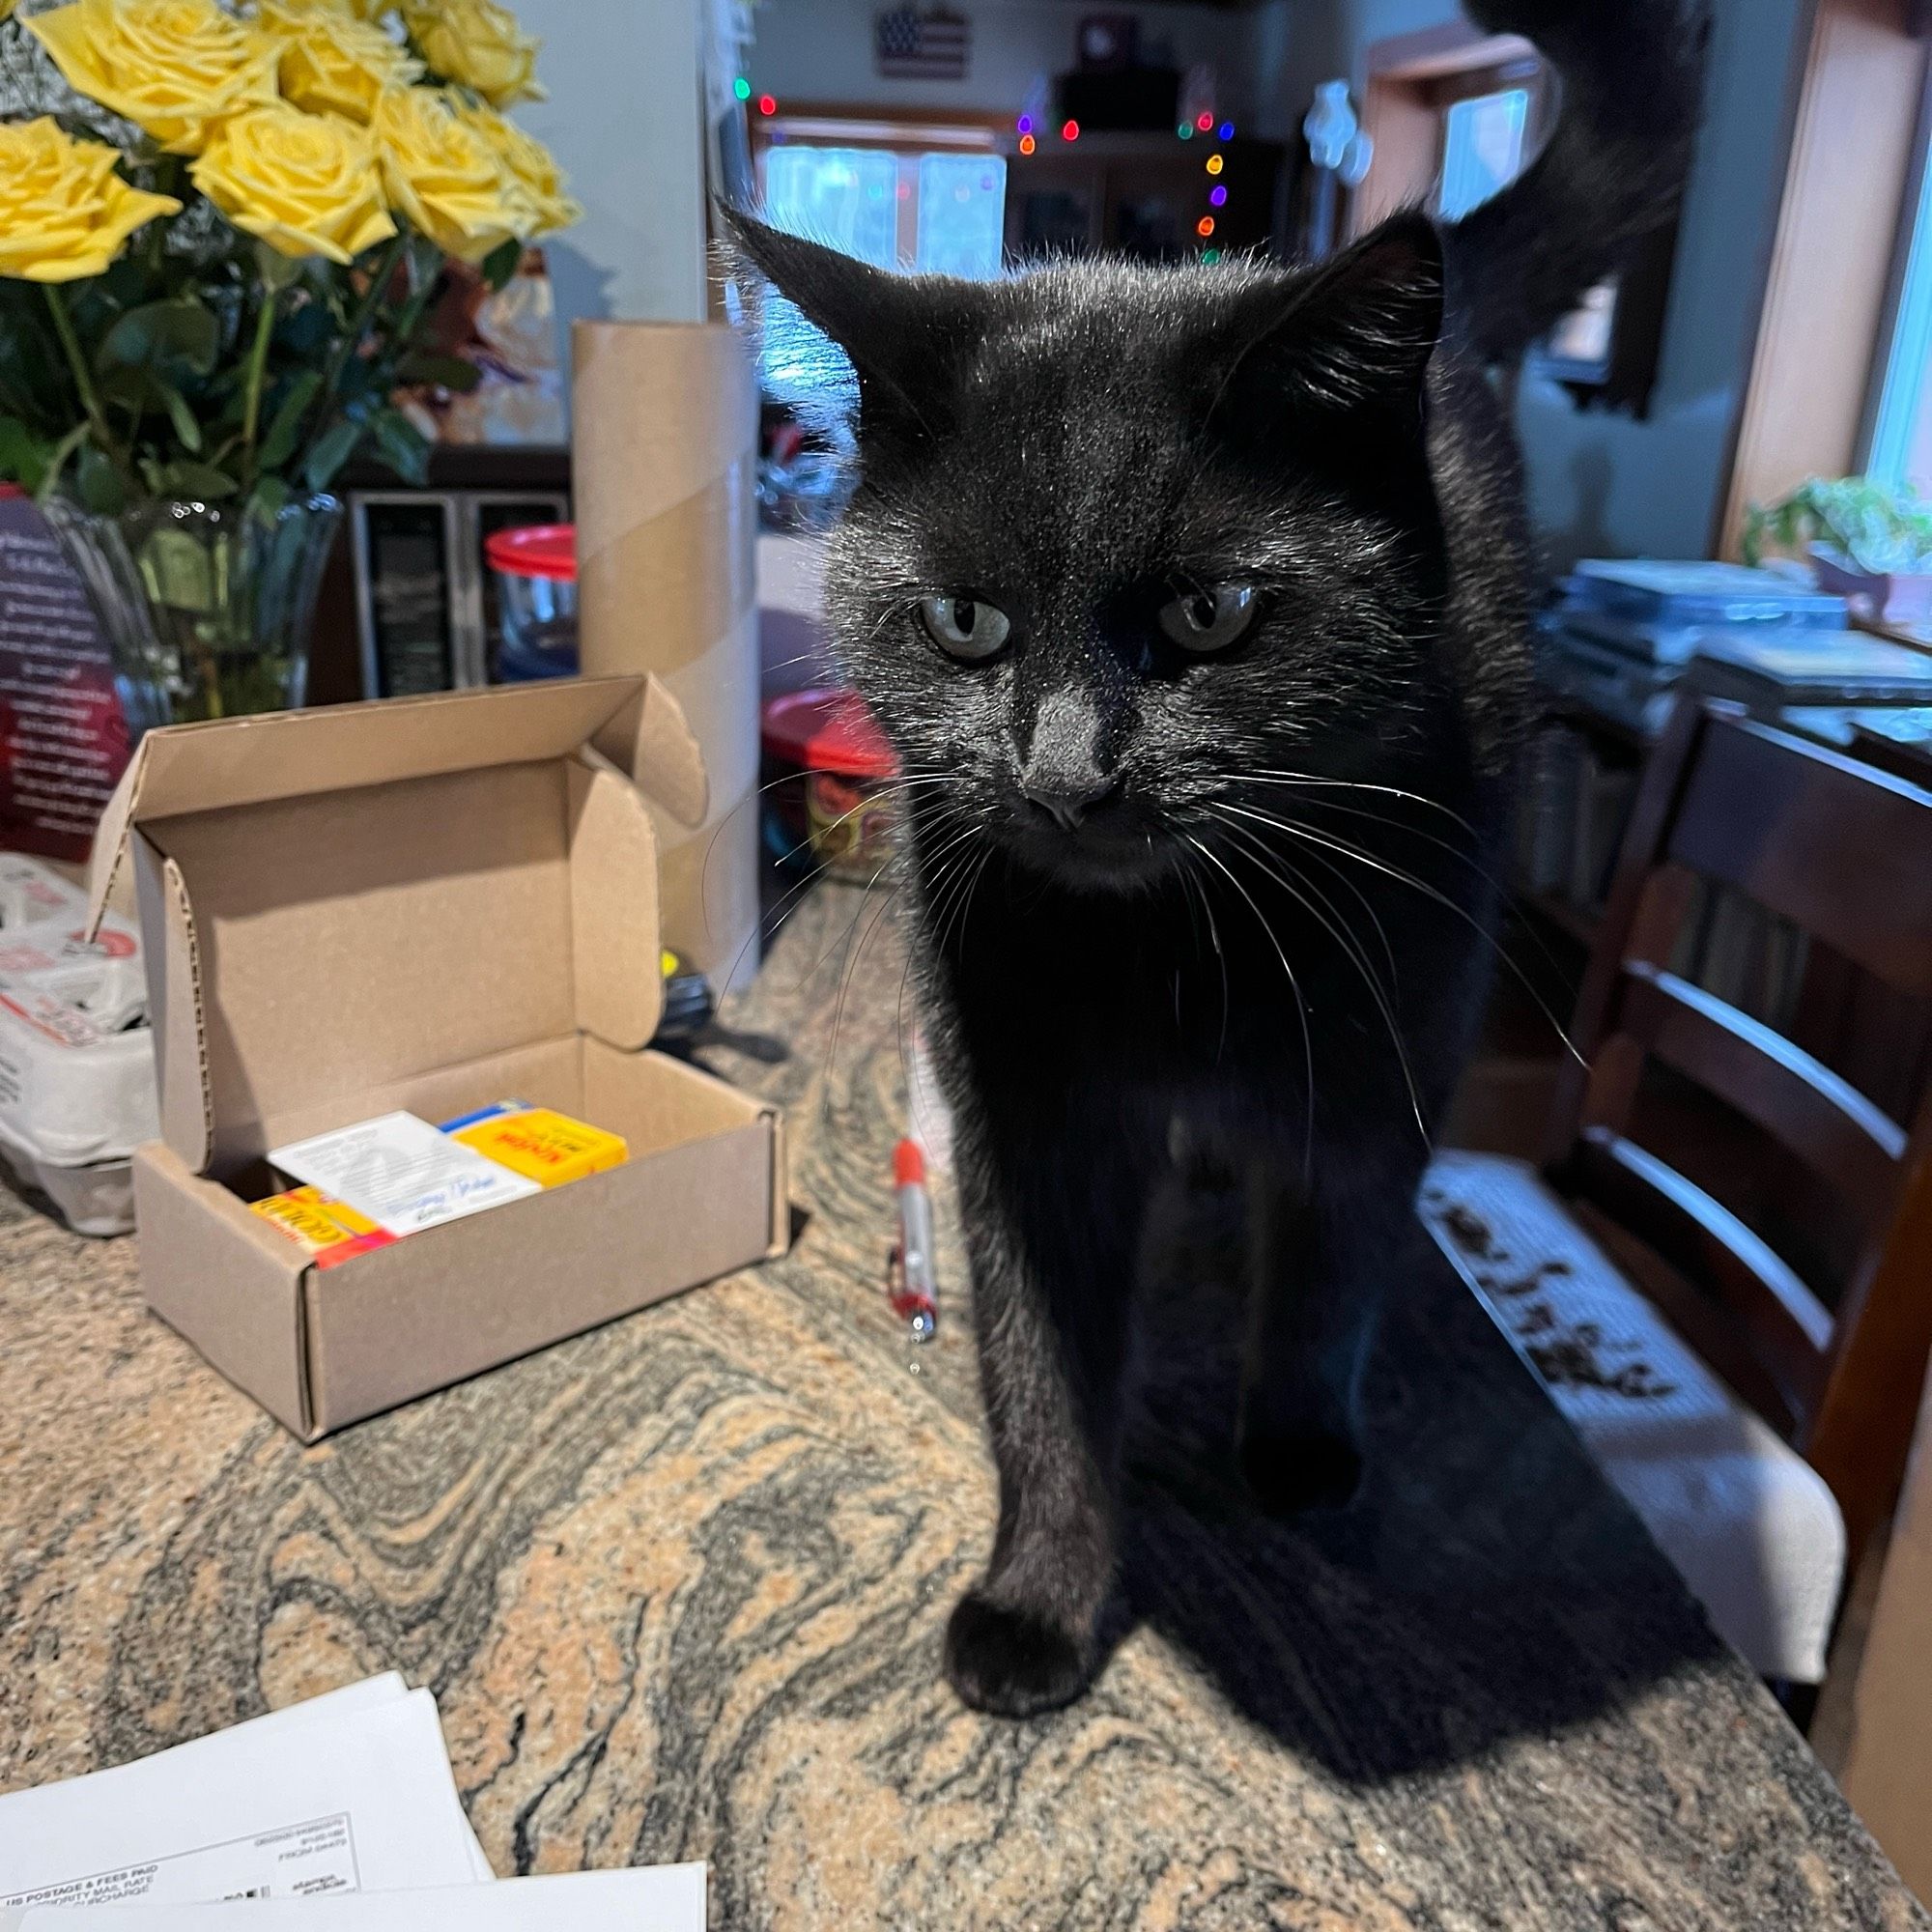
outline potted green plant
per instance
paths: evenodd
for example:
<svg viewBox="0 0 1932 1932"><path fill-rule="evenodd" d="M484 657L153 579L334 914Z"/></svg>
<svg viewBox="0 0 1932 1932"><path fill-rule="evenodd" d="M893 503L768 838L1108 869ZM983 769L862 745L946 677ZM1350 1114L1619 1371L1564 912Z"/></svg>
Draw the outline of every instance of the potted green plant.
<svg viewBox="0 0 1932 1932"><path fill-rule="evenodd" d="M1920 624L1932 621L1932 507L1907 484L1890 485L1865 476L1829 479L1810 478L1775 503L1748 507L1742 536L1744 560L1755 566L1769 547L1810 559L1819 587L1846 596L1863 616L1898 623Z"/></svg>
<svg viewBox="0 0 1932 1932"><path fill-rule="evenodd" d="M91 592L112 648L130 728L301 703L316 589L342 513L330 488L346 462L368 448L408 481L423 480L429 443L392 399L400 384L473 385L473 366L424 353L432 307L450 263L469 263L497 287L515 271L526 242L577 216L553 157L501 111L535 95L535 42L493 0L0 0L0 476L36 493Z"/></svg>

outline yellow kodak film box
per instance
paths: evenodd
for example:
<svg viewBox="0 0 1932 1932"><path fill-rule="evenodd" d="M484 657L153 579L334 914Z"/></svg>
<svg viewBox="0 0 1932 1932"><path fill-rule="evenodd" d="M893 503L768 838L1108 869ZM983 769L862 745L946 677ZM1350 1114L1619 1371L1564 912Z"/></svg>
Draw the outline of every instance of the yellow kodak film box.
<svg viewBox="0 0 1932 1932"><path fill-rule="evenodd" d="M328 1267L371 1248L387 1244L395 1237L344 1204L332 1200L313 1186L304 1186L250 1204L251 1210L307 1248L319 1268Z"/></svg>
<svg viewBox="0 0 1932 1932"><path fill-rule="evenodd" d="M320 1209L348 1236L362 1236L381 1232L376 1223L346 1204L331 1197L313 1185L303 1185L290 1191L286 1199L314 1206Z"/></svg>
<svg viewBox="0 0 1932 1932"><path fill-rule="evenodd" d="M619 1136L586 1124L550 1109L534 1108L491 1117L457 1130L452 1137L492 1160L547 1187L582 1179L623 1163L628 1157L627 1143Z"/></svg>

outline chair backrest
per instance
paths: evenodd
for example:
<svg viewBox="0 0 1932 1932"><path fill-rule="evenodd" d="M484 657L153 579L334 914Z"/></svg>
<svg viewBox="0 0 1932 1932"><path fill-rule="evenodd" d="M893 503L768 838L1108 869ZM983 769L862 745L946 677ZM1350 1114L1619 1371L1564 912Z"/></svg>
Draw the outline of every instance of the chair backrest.
<svg viewBox="0 0 1932 1932"><path fill-rule="evenodd" d="M1794 1040L1669 969L1690 906L1708 884L1734 889L1911 1002L1932 1002L1932 794L1720 705L1690 697L1681 703L1642 780L1581 995L1573 1037L1589 1069L1570 1068L1559 1085L1547 1149L1547 1172L1560 1190L1608 1222L1618 1255L1718 1371L1819 1469L1844 1511L1853 1560L1889 1507L1904 1467L1932 1336L1932 1100L1920 1087L1904 1120L1893 1118ZM1634 1135L1645 1076L1660 1065L1784 1151L1827 1191L1849 1237L1845 1275L1829 1300L1740 1215Z"/></svg>

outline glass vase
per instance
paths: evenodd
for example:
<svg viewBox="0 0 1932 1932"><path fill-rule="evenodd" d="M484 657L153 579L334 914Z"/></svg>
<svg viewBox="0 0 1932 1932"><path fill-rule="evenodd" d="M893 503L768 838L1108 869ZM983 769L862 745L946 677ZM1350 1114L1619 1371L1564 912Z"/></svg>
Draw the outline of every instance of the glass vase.
<svg viewBox="0 0 1932 1932"><path fill-rule="evenodd" d="M333 497L316 494L270 512L224 502L152 499L105 516L57 497L44 507L89 592L113 658L130 743L154 725L224 718L300 706L305 699L311 630L320 582L340 525L343 505Z"/></svg>

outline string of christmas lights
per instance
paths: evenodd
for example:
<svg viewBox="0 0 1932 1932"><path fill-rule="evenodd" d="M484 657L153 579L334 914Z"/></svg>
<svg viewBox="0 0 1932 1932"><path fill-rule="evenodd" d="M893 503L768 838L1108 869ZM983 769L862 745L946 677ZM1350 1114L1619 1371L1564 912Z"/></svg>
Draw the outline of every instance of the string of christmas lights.
<svg viewBox="0 0 1932 1932"><path fill-rule="evenodd" d="M1230 188L1223 179L1228 162L1219 146L1206 157L1204 167L1210 180L1207 197L1209 211L1195 222L1195 232L1204 244L1199 257L1206 264L1221 261L1222 249L1211 242L1217 229L1217 213L1228 204ZM1202 111L1192 120L1177 124L1177 137L1183 142L1202 136L1221 144L1232 142L1236 132L1233 120L1218 120L1211 111ZM1040 138L1033 115L1024 111L1016 117L1017 152L1023 157L1037 154ZM1082 132L1078 120L1068 117L1058 129L1061 142L1070 145L1078 141ZM766 92L755 99L755 112L768 120L778 113L777 98ZM740 102L753 104L752 83L742 74L733 80L733 94Z"/></svg>

